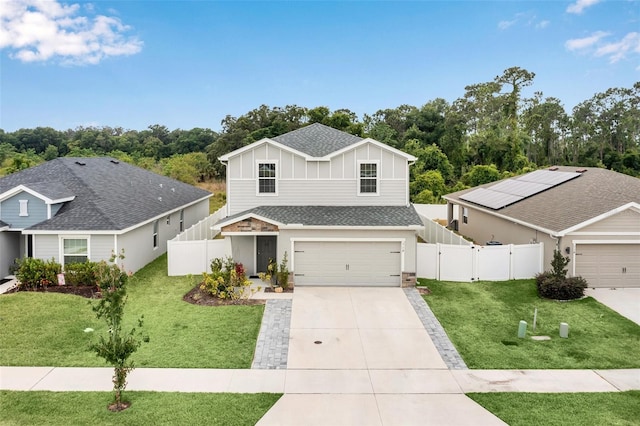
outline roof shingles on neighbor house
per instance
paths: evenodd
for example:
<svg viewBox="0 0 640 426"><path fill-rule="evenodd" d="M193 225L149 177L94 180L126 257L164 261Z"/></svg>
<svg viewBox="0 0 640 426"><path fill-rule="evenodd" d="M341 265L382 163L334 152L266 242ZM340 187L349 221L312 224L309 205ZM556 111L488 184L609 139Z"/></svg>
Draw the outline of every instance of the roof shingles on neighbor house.
<svg viewBox="0 0 640 426"><path fill-rule="evenodd" d="M562 172L580 173L579 177L565 182L540 193L497 210L485 209L496 214L523 221L538 227L557 232L563 231L618 208L626 205L631 202L640 203L640 179L601 168L561 166L553 169ZM476 189L477 187L446 195L446 198L464 204L460 197L469 192ZM479 187L488 188L497 183L493 182Z"/></svg>
<svg viewBox="0 0 640 426"><path fill-rule="evenodd" d="M283 145L287 146L312 157L323 157L347 147L363 140L363 138L346 133L318 123L315 123L310 125L282 135L270 139Z"/></svg>
<svg viewBox="0 0 640 426"><path fill-rule="evenodd" d="M286 225L321 226L365 227L379 226L400 227L412 226L421 227L422 221L412 206L286 206L260 206L225 219L223 221L228 222L238 217L249 215L254 215Z"/></svg>
<svg viewBox="0 0 640 426"><path fill-rule="evenodd" d="M183 206L212 196L209 192L108 157L76 158L65 157L56 159L28 169L3 177L0 181L0 194L20 185L24 186L54 200L62 198L73 197L72 201L66 202L54 217L29 228L35 230L85 230L89 231L108 230L123 230Z"/></svg>

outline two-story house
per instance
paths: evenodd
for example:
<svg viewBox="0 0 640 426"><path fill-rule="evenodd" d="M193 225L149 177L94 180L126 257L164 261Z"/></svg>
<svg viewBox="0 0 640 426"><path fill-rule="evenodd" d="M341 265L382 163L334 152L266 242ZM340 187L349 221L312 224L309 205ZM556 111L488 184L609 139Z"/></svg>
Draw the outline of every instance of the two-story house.
<svg viewBox="0 0 640 426"><path fill-rule="evenodd" d="M409 200L409 167L415 161L414 157L370 138L365 139L319 124L313 124L277 137L263 139L218 158L227 168L227 217L215 225L230 242L234 260L241 262L252 275L266 270L270 258L281 261L286 252L295 285L372 285L391 286L410 285L415 282L416 262L416 232L423 225Z"/></svg>
<svg viewBox="0 0 640 426"><path fill-rule="evenodd" d="M63 265L70 262L108 260L113 252L125 251L124 265L128 271L136 271L166 251L166 241L208 215L211 193L175 180L108 157L58 158L28 169L0 178L0 277L6 276L15 259L25 257L54 259Z"/></svg>

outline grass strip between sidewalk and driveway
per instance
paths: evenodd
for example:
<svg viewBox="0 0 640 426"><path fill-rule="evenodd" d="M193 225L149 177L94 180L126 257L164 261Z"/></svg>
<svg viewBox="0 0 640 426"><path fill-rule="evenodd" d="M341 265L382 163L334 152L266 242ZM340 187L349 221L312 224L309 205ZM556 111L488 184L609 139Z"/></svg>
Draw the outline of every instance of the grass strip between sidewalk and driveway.
<svg viewBox="0 0 640 426"><path fill-rule="evenodd" d="M537 425L554 426L577 425L593 425L628 426L637 425L640 418L640 391L629 391L625 392L597 393L469 393L468 396L511 426L530 426Z"/></svg>
<svg viewBox="0 0 640 426"><path fill-rule="evenodd" d="M200 277L167 277L167 256L165 254L135 274L128 284L128 302L124 312L132 327L139 315L144 315L144 331L150 338L131 358L137 367L212 368L250 368L265 305L241 306L196 306L183 301L181 297L194 287ZM89 341L97 339L96 334L105 332L104 322L97 320L88 300L79 296L51 293L20 292L0 296L0 366L107 366L104 361L88 349ZM94 332L85 332L85 328L94 328Z"/></svg>
<svg viewBox="0 0 640 426"><path fill-rule="evenodd" d="M500 282L457 283L420 279L420 285L425 285L431 290L431 294L423 296L469 368L476 369L603 369L640 368L640 359L637 355L637 349L640 345L640 326L613 311L590 297L579 300L563 302L538 298L534 280L519 280ZM528 324L526 339L517 338L519 320L526 320ZM569 339L559 337L559 322L569 323ZM531 335L549 336L551 341L533 341ZM538 308L536 332L532 331L534 308Z"/></svg>
<svg viewBox="0 0 640 426"><path fill-rule="evenodd" d="M37 391L0 391L0 424L21 425L36 425L40 424L65 426L70 425L140 425L151 424L244 426L254 424L272 407L282 394L177 393L151 392L134 391L125 393L125 399L132 403L131 407L121 412L109 412L106 407L113 399L113 392L59 392Z"/></svg>

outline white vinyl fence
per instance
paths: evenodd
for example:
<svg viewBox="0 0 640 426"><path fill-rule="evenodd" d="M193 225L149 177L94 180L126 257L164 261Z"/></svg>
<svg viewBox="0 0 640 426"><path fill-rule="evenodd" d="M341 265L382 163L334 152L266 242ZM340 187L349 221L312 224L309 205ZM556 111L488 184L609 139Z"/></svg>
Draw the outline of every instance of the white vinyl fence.
<svg viewBox="0 0 640 426"><path fill-rule="evenodd" d="M543 243L518 245L484 246L474 245L468 246L458 245L417 243L417 277L428 278L446 281L469 282L481 280L486 281L505 281L513 279L521 279L532 278L538 273L543 272L544 254Z"/></svg>
<svg viewBox="0 0 640 426"><path fill-rule="evenodd" d="M167 242L168 270L168 276L180 276L194 274L194 275L209 271L211 261L215 258L223 257L231 255L231 248L228 239L214 239L218 233L212 229L212 226L226 215L226 206L223 207L211 215L195 224L194 225Z"/></svg>

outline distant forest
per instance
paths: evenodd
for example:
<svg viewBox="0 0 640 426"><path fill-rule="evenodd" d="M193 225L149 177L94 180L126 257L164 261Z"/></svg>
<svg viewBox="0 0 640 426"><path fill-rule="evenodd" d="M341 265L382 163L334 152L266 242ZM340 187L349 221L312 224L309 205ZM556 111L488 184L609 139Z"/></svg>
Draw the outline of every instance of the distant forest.
<svg viewBox="0 0 640 426"><path fill-rule="evenodd" d="M628 88L611 88L580 103L569 114L558 99L536 91L531 99L522 97L523 88L534 85L535 73L513 66L491 81L466 86L464 96L451 103L439 98L420 106L403 105L359 117L348 109L331 110L323 106L309 108L292 105L281 107L261 106L239 117L227 116L222 120L220 133L207 128L169 130L166 126L155 124L141 131L112 127L81 127L62 131L44 127L6 132L0 128L0 175L5 175L62 156L111 156L191 184L224 178L225 168L216 160L220 155L266 137L274 137L312 123L320 123L363 137L369 137L414 155L419 159L411 169L411 197L414 202L425 203L439 202L443 194L551 165L571 165L603 167L640 178L640 81Z"/></svg>

